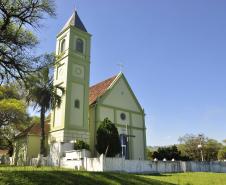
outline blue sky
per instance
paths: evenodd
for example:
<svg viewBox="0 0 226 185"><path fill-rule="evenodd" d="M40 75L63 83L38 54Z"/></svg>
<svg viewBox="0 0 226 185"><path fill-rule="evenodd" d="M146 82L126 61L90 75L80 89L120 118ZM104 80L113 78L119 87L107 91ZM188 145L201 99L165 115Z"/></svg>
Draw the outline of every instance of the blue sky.
<svg viewBox="0 0 226 185"><path fill-rule="evenodd" d="M165 145L178 143L178 137L188 133L198 134L203 133L208 137L216 139L220 141L226 138L226 1L220 0L122 0L77 0L76 5L79 14L88 31L92 34L91 65L91 85L120 72L117 63L123 63L125 67L123 71L142 106L144 107L146 114L147 140L147 145ZM55 42L56 36L74 10L75 4L75 0L56 0L57 12L57 17L53 19L49 18L42 21L43 27L38 32L40 43L36 53L50 52L55 50Z"/></svg>

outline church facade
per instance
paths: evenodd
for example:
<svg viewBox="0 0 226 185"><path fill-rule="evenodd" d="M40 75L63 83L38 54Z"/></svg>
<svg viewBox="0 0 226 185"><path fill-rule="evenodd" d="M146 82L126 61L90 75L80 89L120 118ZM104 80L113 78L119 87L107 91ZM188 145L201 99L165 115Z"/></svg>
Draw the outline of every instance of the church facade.
<svg viewBox="0 0 226 185"><path fill-rule="evenodd" d="M109 118L117 127L119 132L122 145L122 155L129 159L145 159L146 137L146 131L144 118L145 114L123 73L118 74L91 87L89 87L90 74L90 59L91 37L78 15L76 11L75 11L58 35L57 37L56 50L57 57L56 66L54 72L54 84L65 88L65 93L62 97L62 102L60 107L52 111L50 124L49 141L50 145L54 143L58 143L58 152L61 153L71 148L65 147L68 143L76 142L76 140L82 140L89 144L92 156L93 157L98 155L95 149L96 139L96 132L100 123L106 118ZM53 151L54 150L50 150L50 155L53 155Z"/></svg>

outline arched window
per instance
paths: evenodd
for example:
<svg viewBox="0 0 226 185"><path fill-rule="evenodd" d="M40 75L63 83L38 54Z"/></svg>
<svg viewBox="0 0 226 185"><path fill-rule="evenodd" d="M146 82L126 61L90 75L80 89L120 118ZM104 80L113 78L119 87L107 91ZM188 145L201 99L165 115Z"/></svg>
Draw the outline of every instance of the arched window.
<svg viewBox="0 0 226 185"><path fill-rule="evenodd" d="M65 50L65 40L64 38L61 42L60 47L60 53L64 52Z"/></svg>
<svg viewBox="0 0 226 185"><path fill-rule="evenodd" d="M83 40L81 39L77 39L76 42L76 51L82 53L83 53L84 43L83 45Z"/></svg>
<svg viewBox="0 0 226 185"><path fill-rule="evenodd" d="M74 107L78 109L80 108L80 102L77 98L74 102Z"/></svg>

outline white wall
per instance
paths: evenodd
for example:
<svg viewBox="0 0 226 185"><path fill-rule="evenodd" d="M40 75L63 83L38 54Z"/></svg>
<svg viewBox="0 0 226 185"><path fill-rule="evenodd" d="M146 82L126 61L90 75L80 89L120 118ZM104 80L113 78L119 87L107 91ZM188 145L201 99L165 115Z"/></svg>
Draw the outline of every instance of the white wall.
<svg viewBox="0 0 226 185"><path fill-rule="evenodd" d="M120 172L137 173L165 173L186 172L209 172L226 173L226 162L199 162L189 161L191 162L173 161L175 162L169 161L164 162L162 161L156 161L158 162L139 160L126 160L123 158L106 158L102 155L98 158L88 158L84 157L83 159L79 160L68 160L64 157L60 159L60 163L58 164L60 167L67 168L82 170L90 171L109 172L116 171ZM50 166L55 164L50 157L46 157L48 158L43 158L42 164L45 165L50 165ZM37 165L37 158L32 158L30 165Z"/></svg>
<svg viewBox="0 0 226 185"><path fill-rule="evenodd" d="M181 172L180 163L181 162L163 162L161 161L157 162L138 160L126 160L122 158L105 158L104 166L103 171L117 171L133 173L157 173L177 172Z"/></svg>
<svg viewBox="0 0 226 185"><path fill-rule="evenodd" d="M164 161L152 162L154 161L134 160L127 160L120 158L104 158L103 161L103 171L117 171L133 173L164 173L185 172L217 172L226 173L226 162L191 162L173 161L175 162L170 161L162 162Z"/></svg>

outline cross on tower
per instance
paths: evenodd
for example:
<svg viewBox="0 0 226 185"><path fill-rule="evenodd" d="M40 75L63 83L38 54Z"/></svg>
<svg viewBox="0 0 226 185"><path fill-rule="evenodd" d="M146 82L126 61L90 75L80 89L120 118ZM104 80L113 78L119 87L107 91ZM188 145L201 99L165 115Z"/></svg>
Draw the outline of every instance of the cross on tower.
<svg viewBox="0 0 226 185"><path fill-rule="evenodd" d="M120 71L121 72L123 71L121 70L125 67L124 66L122 63L118 63L117 66L119 67Z"/></svg>
<svg viewBox="0 0 226 185"><path fill-rule="evenodd" d="M74 9L75 11L78 10L78 5L76 4L76 0L74 0ZM76 7L76 5L77 5L77 6Z"/></svg>

